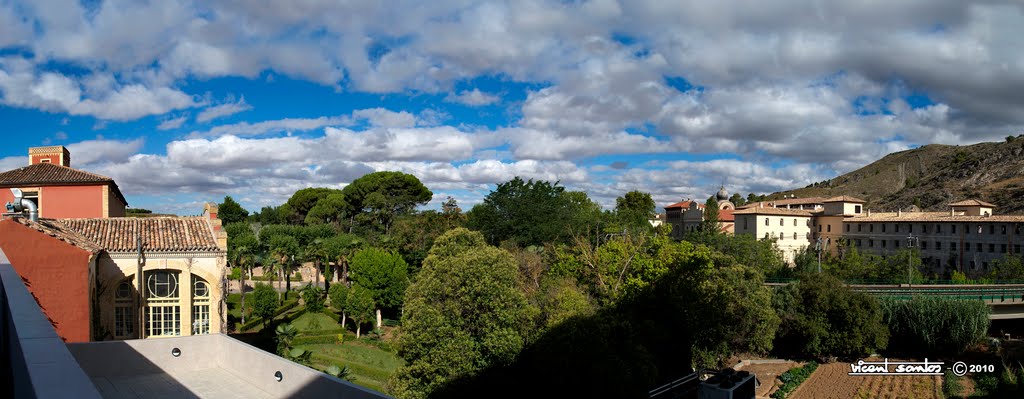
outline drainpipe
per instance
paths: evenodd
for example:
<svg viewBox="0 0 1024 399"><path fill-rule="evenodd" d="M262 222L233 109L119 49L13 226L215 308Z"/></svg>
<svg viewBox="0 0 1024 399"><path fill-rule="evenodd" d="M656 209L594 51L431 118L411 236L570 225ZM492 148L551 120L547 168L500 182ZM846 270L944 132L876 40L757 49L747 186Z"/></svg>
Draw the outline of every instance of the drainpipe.
<svg viewBox="0 0 1024 399"><path fill-rule="evenodd" d="M35 203L29 200L23 198L23 194L21 190L17 188L11 188L11 191L14 197L13 206L13 210L16 212L23 212L27 208L29 212L29 217L31 221L38 222L38 210Z"/></svg>

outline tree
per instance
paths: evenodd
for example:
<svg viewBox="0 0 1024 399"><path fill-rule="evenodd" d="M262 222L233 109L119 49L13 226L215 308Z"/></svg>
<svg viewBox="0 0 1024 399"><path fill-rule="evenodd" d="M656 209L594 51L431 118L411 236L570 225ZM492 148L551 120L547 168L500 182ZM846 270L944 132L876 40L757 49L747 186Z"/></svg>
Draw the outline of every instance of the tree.
<svg viewBox="0 0 1024 399"><path fill-rule="evenodd" d="M228 255L234 265L240 268L242 272L239 277L239 283L241 299L242 317L242 324L245 324L245 301L246 297L245 288L245 281L247 276L251 276L253 268L260 245L256 236L250 233L232 237L229 232L229 242ZM239 223L238 225L244 226L244 224Z"/></svg>
<svg viewBox="0 0 1024 399"><path fill-rule="evenodd" d="M292 342L298 334L298 329L289 323L281 324L276 327L275 332L277 344L277 350L279 355L287 357L288 354L292 348Z"/></svg>
<svg viewBox="0 0 1024 399"><path fill-rule="evenodd" d="M398 370L392 381L393 391L398 398L421 398L458 377L471 375L490 366L510 363L524 345L530 318L526 298L517 288L516 265L508 252L487 245L481 233L460 228L450 231L437 239L416 280L408 289L402 320L402 332L398 341L399 354L408 364Z"/></svg>
<svg viewBox="0 0 1024 399"><path fill-rule="evenodd" d="M407 214L414 210L416 206L426 204L434 194L414 176L400 172L383 171L367 174L357 179L344 188L343 192L348 203L352 209L361 214L373 225L379 226L385 233L389 231L393 220L396 216Z"/></svg>
<svg viewBox="0 0 1024 399"><path fill-rule="evenodd" d="M250 218L253 222L257 222L263 225L269 225L286 223L287 219L286 215L290 212L290 208L283 206L277 207L265 206L257 213L253 213Z"/></svg>
<svg viewBox="0 0 1024 399"><path fill-rule="evenodd" d="M231 224L245 221L249 214L250 213L246 210L230 196L225 196L223 203L218 205L218 217L223 221L224 225L229 225Z"/></svg>
<svg viewBox="0 0 1024 399"><path fill-rule="evenodd" d="M356 325L357 339L361 334L361 326L372 319L373 315L373 311L376 306L373 299L373 292L356 284L353 284L348 293L345 303L345 311L348 316L352 318Z"/></svg>
<svg viewBox="0 0 1024 399"><path fill-rule="evenodd" d="M339 224L348 217L350 210L350 206L341 192L336 193L332 193L323 198L319 199L306 215L304 221L308 225L323 223L328 223Z"/></svg>
<svg viewBox="0 0 1024 399"><path fill-rule="evenodd" d="M324 308L324 304L323 289L308 283L301 291L301 295L303 299L307 312L314 313L320 313Z"/></svg>
<svg viewBox="0 0 1024 399"><path fill-rule="evenodd" d="M700 228L705 235L715 235L720 234L719 217L719 204L713 195L712 197L707 200L703 212L703 220Z"/></svg>
<svg viewBox="0 0 1024 399"><path fill-rule="evenodd" d="M656 212L655 203L650 194L638 191L632 191L627 193L622 197L616 198L616 205L615 210L618 217L622 223L634 229L639 228L643 231L649 230L650 226L648 220Z"/></svg>
<svg viewBox="0 0 1024 399"><path fill-rule="evenodd" d="M350 289L347 285L343 284L333 285L328 291L331 307L341 312L340 324L344 330L347 318L347 306Z"/></svg>
<svg viewBox="0 0 1024 399"><path fill-rule="evenodd" d="M966 299L929 296L915 296L908 300L891 297L881 298L881 305L885 321L891 333L890 348L899 353L908 354L923 353L953 356L962 354L970 345L980 342L985 338L990 325L989 315L990 309L983 301Z"/></svg>
<svg viewBox="0 0 1024 399"><path fill-rule="evenodd" d="M284 214L290 224L301 224L305 222L307 215L314 206L321 200L332 194L339 194L340 190L322 187L300 189L290 197L286 203L289 213Z"/></svg>
<svg viewBox="0 0 1024 399"><path fill-rule="evenodd" d="M737 207L743 206L746 203L743 197L738 193L734 193L729 199L730 203L731 202Z"/></svg>
<svg viewBox="0 0 1024 399"><path fill-rule="evenodd" d="M567 225L575 232L581 232L588 231L599 225L603 222L603 216L602 207L596 202L590 199L586 192L580 191L565 191L563 195L569 203L568 205L571 210L570 223Z"/></svg>
<svg viewBox="0 0 1024 399"><path fill-rule="evenodd" d="M291 235L275 235L270 238L268 245L273 262L277 266L277 270L286 282L285 297L290 290L291 273L293 269L294 257L299 254L299 245L297 240Z"/></svg>
<svg viewBox="0 0 1024 399"><path fill-rule="evenodd" d="M377 243L379 246L397 251L405 260L410 267L409 274L414 275L419 269L435 239L447 231L457 226L461 226L462 220L454 219L449 215L430 210L403 216L396 218L388 235L380 238Z"/></svg>
<svg viewBox="0 0 1024 399"><path fill-rule="evenodd" d="M408 284L407 265L401 256L394 252L386 251L375 248L367 248L358 252L352 257L351 266L352 278L354 283L368 290L372 295L373 300L377 307L376 312L377 320L376 327L381 328L381 308L387 308L392 311L400 308L406 288Z"/></svg>
<svg viewBox="0 0 1024 399"><path fill-rule="evenodd" d="M775 308L782 321L776 340L776 346L803 356L809 356L821 358L836 357L850 358L869 354L886 347L888 340L888 330L884 324L882 311L876 299L866 294L852 291L839 280L827 274L805 274L800 281L792 283L778 291L773 299Z"/></svg>
<svg viewBox="0 0 1024 399"><path fill-rule="evenodd" d="M268 285L261 283L257 283L251 295L252 309L252 313L256 316L261 318L266 326L271 320L277 307L278 299L278 292Z"/></svg>
<svg viewBox="0 0 1024 399"><path fill-rule="evenodd" d="M1024 264L1021 257L1010 254L1008 254L1002 259L997 259L992 261L992 269L987 278L998 281L1015 280L1019 280L1024 279Z"/></svg>
<svg viewBox="0 0 1024 399"><path fill-rule="evenodd" d="M335 236L325 239L324 246L327 251L327 256L331 259L336 261L336 266L340 268L340 281L347 286L349 260L353 254L365 244L365 241L360 237L350 234L340 234ZM328 264L328 271L325 280L325 288L330 289L330 281L333 277L335 271L330 269Z"/></svg>
<svg viewBox="0 0 1024 399"><path fill-rule="evenodd" d="M129 215L146 215L154 213L151 210L142 208L129 208L125 211Z"/></svg>
<svg viewBox="0 0 1024 399"><path fill-rule="evenodd" d="M468 227L481 232L489 244L496 245L509 239L519 246L542 245L549 242L563 241L568 237L569 225L573 211L569 199L562 194L566 190L556 182L525 180L517 177L507 182L498 184L496 189L488 194L481 204L476 205L468 214Z"/></svg>

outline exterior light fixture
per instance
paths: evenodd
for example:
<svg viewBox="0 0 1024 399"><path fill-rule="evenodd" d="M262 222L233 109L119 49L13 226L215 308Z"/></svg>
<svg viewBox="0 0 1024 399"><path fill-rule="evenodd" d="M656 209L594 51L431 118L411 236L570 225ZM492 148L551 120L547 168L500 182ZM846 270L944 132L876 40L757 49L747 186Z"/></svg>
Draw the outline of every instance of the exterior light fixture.
<svg viewBox="0 0 1024 399"><path fill-rule="evenodd" d="M283 379L283 374L280 372L282 371L276 371L274 375L275 379L279 382L281 382Z"/></svg>
<svg viewBox="0 0 1024 399"><path fill-rule="evenodd" d="M178 357L181 355L181 351L180 349L175 347L176 348L173 348L171 352L172 356L177 357Z"/></svg>

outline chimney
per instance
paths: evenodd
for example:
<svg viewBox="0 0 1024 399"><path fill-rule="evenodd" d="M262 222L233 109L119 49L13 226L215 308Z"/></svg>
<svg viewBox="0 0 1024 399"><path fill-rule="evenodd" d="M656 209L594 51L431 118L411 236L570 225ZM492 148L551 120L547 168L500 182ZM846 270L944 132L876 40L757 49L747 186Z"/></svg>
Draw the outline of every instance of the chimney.
<svg viewBox="0 0 1024 399"><path fill-rule="evenodd" d="M866 211L866 216L869 217L871 216L871 211L872 210L868 209Z"/></svg>
<svg viewBox="0 0 1024 399"><path fill-rule="evenodd" d="M203 216L207 221L211 228L212 233L216 239L218 247L222 250L227 250L227 239L228 239L226 231L222 227L222 222L218 217L218 211L219 209L217 204L212 202L208 202L204 204Z"/></svg>
<svg viewBox="0 0 1024 399"><path fill-rule="evenodd" d="M62 146L48 146L44 147L33 147L29 148L29 165L33 165L43 163L50 163L68 167L70 167L70 153L66 147Z"/></svg>
<svg viewBox="0 0 1024 399"><path fill-rule="evenodd" d="M898 208L897 213L897 217L901 217L902 215L902 208Z"/></svg>

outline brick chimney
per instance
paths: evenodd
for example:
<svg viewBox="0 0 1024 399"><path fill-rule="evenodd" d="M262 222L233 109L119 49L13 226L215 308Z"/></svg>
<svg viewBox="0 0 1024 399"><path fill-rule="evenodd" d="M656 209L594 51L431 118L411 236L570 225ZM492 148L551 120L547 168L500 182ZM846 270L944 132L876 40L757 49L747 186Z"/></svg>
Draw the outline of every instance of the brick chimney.
<svg viewBox="0 0 1024 399"><path fill-rule="evenodd" d="M50 163L68 167L70 167L70 152L65 146L47 146L45 147L33 147L29 148L29 164L32 165L43 163Z"/></svg>
<svg viewBox="0 0 1024 399"><path fill-rule="evenodd" d="M217 242L218 247L222 250L227 250L227 239L228 239L226 231L222 228L222 222L218 217L219 208L217 204L212 202L208 202L204 204L203 217L205 217Z"/></svg>

